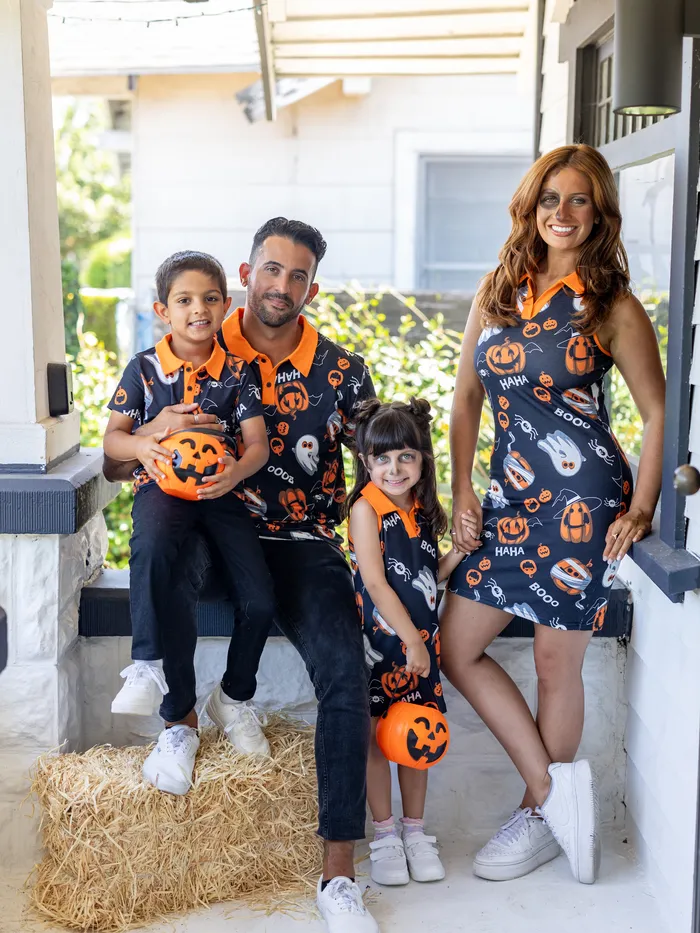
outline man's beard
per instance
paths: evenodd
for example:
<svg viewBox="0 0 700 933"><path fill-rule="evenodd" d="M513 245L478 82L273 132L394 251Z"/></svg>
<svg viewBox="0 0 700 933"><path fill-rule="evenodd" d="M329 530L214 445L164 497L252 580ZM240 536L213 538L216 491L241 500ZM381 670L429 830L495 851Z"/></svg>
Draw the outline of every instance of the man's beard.
<svg viewBox="0 0 700 933"><path fill-rule="evenodd" d="M265 299L276 299L289 301L287 297L276 293L267 293L259 299L255 297L249 297L249 307L258 319L265 325L274 328L282 327L288 323L297 319L301 309L290 305L285 309L272 309L265 307L264 303Z"/></svg>

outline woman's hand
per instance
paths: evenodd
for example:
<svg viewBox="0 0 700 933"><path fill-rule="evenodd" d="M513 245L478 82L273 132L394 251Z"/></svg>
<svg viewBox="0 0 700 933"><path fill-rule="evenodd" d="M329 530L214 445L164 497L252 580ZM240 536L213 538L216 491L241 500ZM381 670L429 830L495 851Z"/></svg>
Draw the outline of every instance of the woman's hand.
<svg viewBox="0 0 700 933"><path fill-rule="evenodd" d="M232 455L227 452L224 457L219 458L218 462L224 464L224 470L211 477L207 484L199 490L198 495L199 500L218 498L232 491L241 480L240 469L238 463Z"/></svg>
<svg viewBox="0 0 700 933"><path fill-rule="evenodd" d="M406 669L407 673L417 674L422 677L426 677L430 674L431 665L430 656L423 641L419 638L417 641L406 644Z"/></svg>
<svg viewBox="0 0 700 933"><path fill-rule="evenodd" d="M641 510L632 508L624 515L617 519L609 526L606 536L606 546L604 551L603 558L610 562L621 559L628 551L631 545L641 540L651 532L651 520Z"/></svg>
<svg viewBox="0 0 700 933"><path fill-rule="evenodd" d="M455 497L453 501L451 535L454 548L463 553L469 554L474 550L482 545L480 538L483 520L481 504L473 489Z"/></svg>
<svg viewBox="0 0 700 933"><path fill-rule="evenodd" d="M165 475L159 467L157 461L172 461L172 452L164 447L160 446L159 442L166 435L160 434L141 436L138 437L136 447L138 459L145 469L149 477L157 481L165 478Z"/></svg>

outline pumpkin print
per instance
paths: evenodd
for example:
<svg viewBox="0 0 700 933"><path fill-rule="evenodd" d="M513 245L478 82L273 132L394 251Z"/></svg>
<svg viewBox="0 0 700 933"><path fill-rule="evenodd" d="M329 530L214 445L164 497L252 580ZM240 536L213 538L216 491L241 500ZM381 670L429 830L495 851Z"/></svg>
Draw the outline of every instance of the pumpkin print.
<svg viewBox="0 0 700 933"><path fill-rule="evenodd" d="M207 486L207 480L224 469L224 465L218 460L226 455L227 449L221 432L205 428L191 428L175 431L158 442L172 453L172 461L157 461L166 478L158 481L161 490L174 497L189 500L197 500L199 490Z"/></svg>
<svg viewBox="0 0 700 933"><path fill-rule="evenodd" d="M491 560L488 558L483 558L479 563L479 569L482 571L488 571L491 567Z"/></svg>
<svg viewBox="0 0 700 933"><path fill-rule="evenodd" d="M631 487L629 481L625 480L623 483L623 491L624 495L628 495L630 493Z"/></svg>
<svg viewBox="0 0 700 933"><path fill-rule="evenodd" d="M542 372L540 375L539 380L542 385L549 388L553 385L553 378L549 374Z"/></svg>
<svg viewBox="0 0 700 933"><path fill-rule="evenodd" d="M497 525L497 531L498 539L501 544L514 545L520 544L529 538L530 531L526 518L521 517L519 513L514 517L505 517L498 520Z"/></svg>
<svg viewBox="0 0 700 933"><path fill-rule="evenodd" d="M343 370L347 370L350 365L350 361L346 358L342 357L337 360L337 365L339 369Z"/></svg>
<svg viewBox="0 0 700 933"><path fill-rule="evenodd" d="M525 352L522 344L517 342L511 342L510 338L506 338L503 344L491 346L486 352L486 362L489 368L497 375L513 375L522 372L525 367Z"/></svg>
<svg viewBox="0 0 700 933"><path fill-rule="evenodd" d="M557 327L557 323L556 319L550 317L544 322L543 326L544 330L549 331L553 330Z"/></svg>
<svg viewBox="0 0 700 933"><path fill-rule="evenodd" d="M571 338L566 346L565 361L566 367L569 372L576 375L584 375L593 371L595 363L595 353L593 341L589 338L580 334Z"/></svg>
<svg viewBox="0 0 700 933"><path fill-rule="evenodd" d="M538 555L542 558L546 558L550 556L550 548L544 544L540 544L537 549Z"/></svg>
<svg viewBox="0 0 700 933"><path fill-rule="evenodd" d="M343 503L346 498L346 492L343 487L339 487L334 490L333 495L333 501L339 504Z"/></svg>
<svg viewBox="0 0 700 933"><path fill-rule="evenodd" d="M278 456L282 454L284 447L284 442L279 438L272 438L270 441L270 448L272 452Z"/></svg>
<svg viewBox="0 0 700 933"><path fill-rule="evenodd" d="M503 430L506 430L509 426L510 423L507 414L503 411L499 411L497 418L499 424Z"/></svg>
<svg viewBox="0 0 700 933"><path fill-rule="evenodd" d="M376 736L378 745L387 760L396 762L397 764L422 770L432 767L444 757L449 747L449 731L447 723L442 713L431 704L394 703L378 721Z"/></svg>
<svg viewBox="0 0 700 933"><path fill-rule="evenodd" d="M608 602L606 601L603 605L598 608L594 616L592 627L593 632L600 631L603 627L608 607Z"/></svg>
<svg viewBox="0 0 700 933"><path fill-rule="evenodd" d="M539 496L539 501L544 504L548 503L552 498L552 492L547 489L542 489Z"/></svg>
<svg viewBox="0 0 700 933"><path fill-rule="evenodd" d="M551 395L549 391L545 388L537 386L533 388L534 395L541 401L547 403L551 401Z"/></svg>
<svg viewBox="0 0 700 933"><path fill-rule="evenodd" d="M357 607L360 619L360 624L363 625L364 623L364 612L362 595L360 592L356 592L355 597Z"/></svg>
<svg viewBox="0 0 700 933"><path fill-rule="evenodd" d="M434 686L434 691L435 695L440 696L444 695L443 694L443 690L442 685L443 684L439 683Z"/></svg>
<svg viewBox="0 0 700 933"><path fill-rule="evenodd" d="M115 394L114 401L117 406L122 406L126 404L128 398L127 393L123 387L119 386Z"/></svg>
<svg viewBox="0 0 700 933"><path fill-rule="evenodd" d="M305 412L309 406L309 399L308 392L305 386L302 382L295 380L287 383L278 384L276 388L276 405L278 410L281 414L290 415L296 420L297 413Z"/></svg>
<svg viewBox="0 0 700 933"><path fill-rule="evenodd" d="M439 628L435 634L433 638L433 645L434 645L437 663L439 669L441 665L441 638Z"/></svg>
<svg viewBox="0 0 700 933"><path fill-rule="evenodd" d="M537 565L532 559L526 559L520 562L520 567L523 573L531 577L535 575L537 571Z"/></svg>
<svg viewBox="0 0 700 933"><path fill-rule="evenodd" d="M593 533L593 522L590 509L585 502L578 500L567 505L563 512L560 525L560 535L563 540L574 544L587 543L591 540Z"/></svg>
<svg viewBox="0 0 700 933"><path fill-rule="evenodd" d="M501 408L505 410L509 409L509 403L508 399L504 396L498 396L498 402Z"/></svg>
<svg viewBox="0 0 700 933"><path fill-rule="evenodd" d="M576 595L583 592L591 581L590 565L585 565L579 560L572 558L567 558L557 562L550 572L551 577L555 585L561 590L570 595Z"/></svg>
<svg viewBox="0 0 700 933"><path fill-rule="evenodd" d="M306 516L307 506L306 496L302 489L296 488L288 488L280 492L279 497L279 502L284 508L290 518L294 521L303 521Z"/></svg>
<svg viewBox="0 0 700 933"><path fill-rule="evenodd" d="M335 388L341 385L344 379L343 374L338 370L331 370L328 375L328 382Z"/></svg>
<svg viewBox="0 0 700 933"><path fill-rule="evenodd" d="M279 422L276 426L278 434L284 436L288 434L289 430L289 426L287 422Z"/></svg>
<svg viewBox="0 0 700 933"><path fill-rule="evenodd" d="M418 675L406 671L405 665L401 667L394 663L393 670L382 675L381 680L382 687L386 695L392 699L399 699L405 695L415 690L418 684Z"/></svg>
<svg viewBox="0 0 700 933"><path fill-rule="evenodd" d="M478 570L474 569L470 569L466 575L466 580L470 587L475 587L480 583L482 578L482 574Z"/></svg>
<svg viewBox="0 0 700 933"><path fill-rule="evenodd" d="M503 465L504 473L508 482L516 489L523 490L529 486L534 481L535 475L528 461L517 451L509 451L503 461Z"/></svg>
<svg viewBox="0 0 700 933"><path fill-rule="evenodd" d="M529 321L524 327L523 330L523 334L526 338L531 339L539 335L541 331L540 325L533 321Z"/></svg>
<svg viewBox="0 0 700 933"><path fill-rule="evenodd" d="M540 502L535 497L531 497L524 500L524 505L528 512L533 513L537 511L540 507Z"/></svg>
<svg viewBox="0 0 700 933"><path fill-rule="evenodd" d="M332 495L334 491L339 471L339 462L337 459L333 459L327 466L322 477L322 491L328 495Z"/></svg>

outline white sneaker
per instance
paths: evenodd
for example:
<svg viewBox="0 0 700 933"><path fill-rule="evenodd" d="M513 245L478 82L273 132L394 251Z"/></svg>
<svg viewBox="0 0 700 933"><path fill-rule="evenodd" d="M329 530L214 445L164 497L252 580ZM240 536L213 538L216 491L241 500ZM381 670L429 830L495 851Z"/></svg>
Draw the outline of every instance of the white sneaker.
<svg viewBox="0 0 700 933"><path fill-rule="evenodd" d="M192 777L195 760L200 741L196 729L183 725L177 725L162 731L153 750L145 761L142 770L144 778L150 783L163 792L178 795L185 795L192 785Z"/></svg>
<svg viewBox="0 0 700 933"><path fill-rule="evenodd" d="M112 702L111 712L115 714L127 714L141 716L151 716L157 713L163 695L168 694L168 687L161 667L154 662L142 661L137 660L121 672L120 676L127 680Z"/></svg>
<svg viewBox="0 0 700 933"><path fill-rule="evenodd" d="M400 885L407 884L410 880L403 840L396 833L376 839L370 843L370 877L375 883L383 885Z"/></svg>
<svg viewBox="0 0 700 933"><path fill-rule="evenodd" d="M262 727L267 722L264 714L260 716L250 701L242 701L224 702L221 697L221 687L217 686L207 700L204 709L211 720L227 737L234 747L243 754L271 755L269 743L263 732Z"/></svg>
<svg viewBox="0 0 700 933"><path fill-rule="evenodd" d="M488 880L499 881L511 880L525 875L555 858L560 853L560 847L544 820L535 816L530 808L522 809L518 808L512 816L477 854L474 860L473 870L475 875Z"/></svg>
<svg viewBox="0 0 700 933"><path fill-rule="evenodd" d="M597 785L588 760L580 760L573 763L552 763L548 770L552 782L549 794L539 811L546 821L568 858L574 876L580 883L591 884L595 882L600 862L600 843L598 821L598 798Z"/></svg>
<svg viewBox="0 0 700 933"><path fill-rule="evenodd" d="M408 833L404 831L403 842L410 875L413 880L419 882L430 882L442 880L445 876L445 869L440 860L436 846L436 837L427 835L422 832L413 831Z"/></svg>
<svg viewBox="0 0 700 933"><path fill-rule="evenodd" d="M340 876L332 879L322 891L322 879L319 879L317 890L317 905L329 933L379 933L379 927L374 919L364 906L361 893L357 884L346 877Z"/></svg>

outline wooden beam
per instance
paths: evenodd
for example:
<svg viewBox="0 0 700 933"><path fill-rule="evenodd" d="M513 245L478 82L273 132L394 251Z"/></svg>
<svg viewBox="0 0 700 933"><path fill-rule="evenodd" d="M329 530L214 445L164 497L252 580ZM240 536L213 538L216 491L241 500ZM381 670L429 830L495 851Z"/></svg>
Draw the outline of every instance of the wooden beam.
<svg viewBox="0 0 700 933"><path fill-rule="evenodd" d="M276 73L280 76L324 76L341 78L347 76L412 76L492 74L513 74L517 72L519 60L517 55L494 58L457 58L403 59L399 58L363 59L276 59Z"/></svg>
<svg viewBox="0 0 700 933"><path fill-rule="evenodd" d="M520 54L522 40L518 37L500 37L502 38L420 39L387 41L349 42L285 43L275 45L276 61L291 59L322 58L397 58L488 57L495 55Z"/></svg>
<svg viewBox="0 0 700 933"><path fill-rule="evenodd" d="M471 12L527 11L529 5L527 0L432 0L428 3L424 0L269 0L271 22L279 21L273 8L283 4L285 9L284 19L294 20L301 19L322 19L388 16L408 16L440 15Z"/></svg>
<svg viewBox="0 0 700 933"><path fill-rule="evenodd" d="M275 45L287 42L359 41L446 38L465 38L522 35L527 27L527 10L502 13L470 13L445 16L426 15L422 16L355 18L341 19L291 20L273 25L272 38Z"/></svg>
<svg viewBox="0 0 700 933"><path fill-rule="evenodd" d="M264 93L266 117L268 121L274 121L276 116L276 106L275 99L276 83L271 36L271 30L267 10L267 4L261 0L256 1L253 11L255 19L259 50L261 75Z"/></svg>

